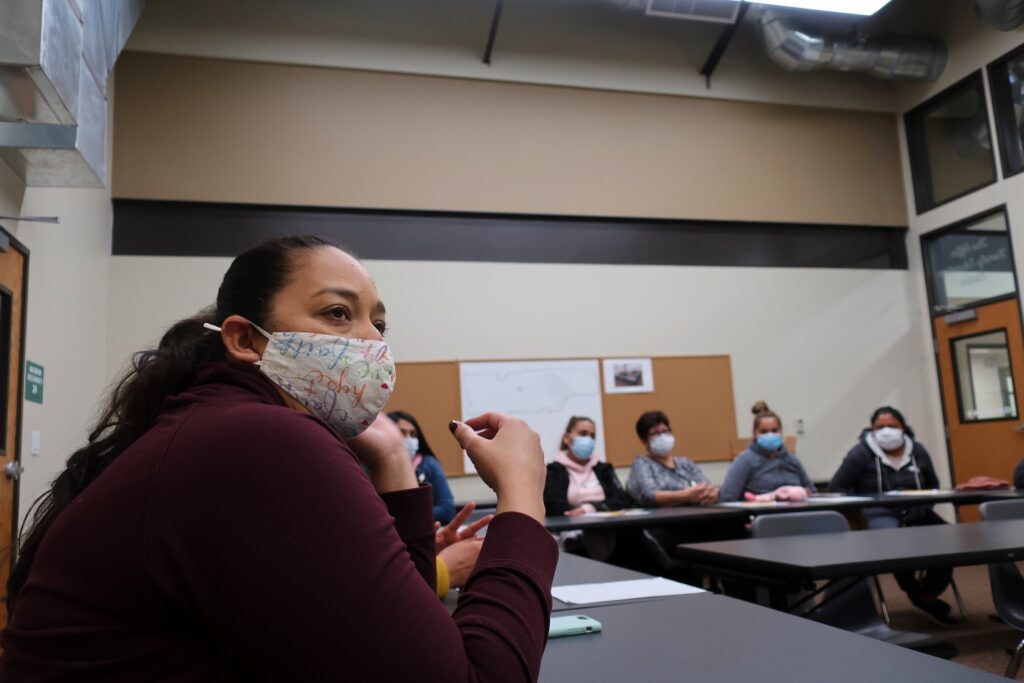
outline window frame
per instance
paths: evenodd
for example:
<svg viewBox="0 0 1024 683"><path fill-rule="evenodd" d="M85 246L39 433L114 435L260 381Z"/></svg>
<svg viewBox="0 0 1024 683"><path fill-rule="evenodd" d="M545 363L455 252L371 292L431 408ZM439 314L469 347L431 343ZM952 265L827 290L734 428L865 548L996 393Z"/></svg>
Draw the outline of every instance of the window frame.
<svg viewBox="0 0 1024 683"><path fill-rule="evenodd" d="M931 175L931 166L928 158L927 143L923 123L927 115L945 104L949 99L969 90L977 88L980 93L980 100L986 111L985 124L991 144L995 146L994 137L989 118L989 106L982 69L978 69L904 114L904 123L915 203L916 214L920 215L998 182L999 178L993 148L989 152L989 163L991 171L991 180L964 190L939 202L935 201Z"/></svg>
<svg viewBox="0 0 1024 683"><path fill-rule="evenodd" d="M1024 56L1024 43L986 65L992 112L995 123L995 136L998 142L1003 180L1024 172L1024 135L1017 127L1011 94L1006 82L1007 71L1006 67L1010 61Z"/></svg>
<svg viewBox="0 0 1024 683"><path fill-rule="evenodd" d="M956 401L960 425L964 426L969 425L1008 421L1020 421L1020 405L1018 397L1018 389L1014 383L1014 394L1013 394L1015 414L1011 416L981 419L965 419L962 388L960 380L960 369L956 352L956 343L978 337L982 337L1001 332L1006 340L1005 348L1009 349L1009 339L1008 328L1004 326L949 339ZM1014 378L1012 356L1007 352L1007 359L1010 369L1010 376ZM968 357L968 372L973 375L971 370L970 361ZM969 356L970 345L968 345L968 356Z"/></svg>
<svg viewBox="0 0 1024 683"><path fill-rule="evenodd" d="M957 312L971 309L1017 297L1020 290L1008 212L1005 203L980 212L933 231L921 234L920 245L925 280L929 314L930 318L942 317ZM932 263L928 245L945 234L961 230L966 226L977 222L1002 212L1009 246L1009 255L1014 282L1014 291L1009 293L975 301L958 307L937 310L936 306Z"/></svg>

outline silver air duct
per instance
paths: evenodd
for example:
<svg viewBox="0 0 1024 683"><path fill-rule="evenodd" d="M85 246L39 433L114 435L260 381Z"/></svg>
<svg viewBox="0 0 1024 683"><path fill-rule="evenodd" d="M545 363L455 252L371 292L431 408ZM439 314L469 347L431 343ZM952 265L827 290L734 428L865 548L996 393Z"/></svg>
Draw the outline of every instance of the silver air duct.
<svg viewBox="0 0 1024 683"><path fill-rule="evenodd" d="M911 81L933 82L943 73L948 60L948 49L944 42L928 38L897 35L890 35L856 38L815 35L797 29L786 19L771 11L764 11L760 18L761 33L769 58L788 71L807 71L821 69L867 73L878 78Z"/></svg>
<svg viewBox="0 0 1024 683"><path fill-rule="evenodd" d="M30 186L102 187L106 174L107 77L144 7L146 0L17 0L0 2L0 157Z"/></svg>
<svg viewBox="0 0 1024 683"><path fill-rule="evenodd" d="M993 27L1003 31L1010 31L1015 29L1024 22L1024 0L975 0L975 12L980 20Z"/></svg>

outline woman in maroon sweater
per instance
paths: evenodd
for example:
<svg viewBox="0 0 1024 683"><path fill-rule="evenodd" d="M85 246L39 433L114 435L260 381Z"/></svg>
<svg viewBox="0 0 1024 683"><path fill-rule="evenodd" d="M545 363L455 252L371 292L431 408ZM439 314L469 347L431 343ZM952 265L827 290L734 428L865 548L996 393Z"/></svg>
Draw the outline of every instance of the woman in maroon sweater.
<svg viewBox="0 0 1024 683"><path fill-rule="evenodd" d="M545 642L557 546L542 526L544 465L538 437L521 421L491 413L451 427L498 498L498 509L456 612L451 617L435 595L435 540L429 487L418 487L400 433L386 418L372 419L390 389L373 374L359 375L359 367L394 369L382 336L385 316L373 282L360 263L343 251L317 238L287 238L263 244L234 259L209 314L175 324L155 349L136 355L132 371L116 388L87 445L75 453L38 505L9 586L11 620L1 639L0 677L6 683L48 680L157 681L293 680L410 681L536 681ZM362 345L378 354L328 382L337 400L351 399L356 420L309 398L313 386L296 388L271 367L287 355L279 333L269 343L261 331L299 331L311 350Z"/></svg>

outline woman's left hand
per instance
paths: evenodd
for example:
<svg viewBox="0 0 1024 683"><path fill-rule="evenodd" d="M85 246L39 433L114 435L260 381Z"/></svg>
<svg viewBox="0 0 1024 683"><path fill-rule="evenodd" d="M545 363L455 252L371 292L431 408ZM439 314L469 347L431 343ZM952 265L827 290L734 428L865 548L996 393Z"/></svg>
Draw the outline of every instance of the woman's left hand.
<svg viewBox="0 0 1024 683"><path fill-rule="evenodd" d="M445 562L448 571L451 588L461 588L466 582L474 567L481 550L483 541L483 537L474 537L454 543L441 551L438 556Z"/></svg>
<svg viewBox="0 0 1024 683"><path fill-rule="evenodd" d="M384 414L380 414L366 430L346 442L356 454L361 463L366 467L377 491L381 493L416 488L418 484L402 434L395 423Z"/></svg>
<svg viewBox="0 0 1024 683"><path fill-rule="evenodd" d="M475 502L471 501L464 506L447 525L442 527L439 523L435 523L435 535L436 549L438 554L447 547L468 539L474 538L477 532L487 526L494 516L492 513L468 525L462 531L458 530L476 508Z"/></svg>

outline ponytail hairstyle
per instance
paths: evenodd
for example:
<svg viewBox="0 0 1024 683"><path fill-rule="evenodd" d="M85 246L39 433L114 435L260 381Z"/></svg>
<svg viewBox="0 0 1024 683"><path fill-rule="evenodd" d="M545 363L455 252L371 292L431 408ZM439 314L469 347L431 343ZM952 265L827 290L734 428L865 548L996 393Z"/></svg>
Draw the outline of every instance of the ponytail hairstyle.
<svg viewBox="0 0 1024 683"><path fill-rule="evenodd" d="M869 424L870 430L874 430L874 424L877 418L883 415L890 415L896 419L900 424L905 434L912 439L915 439L914 431L907 423L902 413L897 409L891 406L883 406L876 409L871 415Z"/></svg>
<svg viewBox="0 0 1024 683"><path fill-rule="evenodd" d="M164 334L157 347L134 353L129 369L111 390L86 443L68 458L65 469L53 480L49 489L33 503L26 521L16 562L8 582L8 611L12 611L19 593L27 578L36 553L47 532L61 513L121 454L147 431L158 416L166 399L192 387L201 365L227 358L221 335L205 330L204 323L221 324L229 315L239 315L265 328L273 328L269 318L271 301L290 281L297 256L302 252L324 247L341 248L318 236L277 238L255 246L234 259L223 278L215 304L195 316L177 322Z"/></svg>
<svg viewBox="0 0 1024 683"><path fill-rule="evenodd" d="M753 429L753 433L756 433L761 421L767 418L773 418L778 421L781 432L782 426L782 420L776 413L770 410L766 402L762 401L758 401L752 406L751 411L754 415Z"/></svg>
<svg viewBox="0 0 1024 683"><path fill-rule="evenodd" d="M596 433L596 425L591 418L584 416L571 416L564 431L558 450L561 451L568 451L571 446L566 444L566 437L577 424L584 421L589 422L595 425L595 435Z"/></svg>
<svg viewBox="0 0 1024 683"><path fill-rule="evenodd" d="M415 417L410 413L403 411L397 410L388 413L388 417L393 421L397 422L399 419L407 421L412 424L416 431L419 444L419 454L425 456L437 457L428 443L423 431Z"/></svg>

